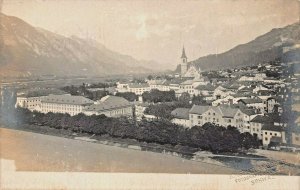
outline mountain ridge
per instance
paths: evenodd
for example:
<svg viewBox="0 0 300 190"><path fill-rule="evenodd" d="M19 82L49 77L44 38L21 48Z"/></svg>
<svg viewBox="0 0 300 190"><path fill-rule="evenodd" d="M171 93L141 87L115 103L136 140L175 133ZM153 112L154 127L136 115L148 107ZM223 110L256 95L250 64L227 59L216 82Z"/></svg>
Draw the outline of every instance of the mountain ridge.
<svg viewBox="0 0 300 190"><path fill-rule="evenodd" d="M238 45L229 50L219 54L212 54L205 56L199 58L189 62L188 65L193 65L205 71L211 70L226 69L253 65L257 65L260 63L273 61L279 59L283 61L290 61L291 57L295 58L299 61L298 50L292 55L287 55L287 53L283 53L283 47L290 47L300 43L300 23L298 22L282 28L275 28L264 34L259 36L252 40L246 43ZM177 67L176 72L178 72L181 68Z"/></svg>
<svg viewBox="0 0 300 190"><path fill-rule="evenodd" d="M74 36L68 37L37 27L32 26L18 17L10 16L0 13L0 45L1 49L0 56L0 76L21 76L44 75L51 74L59 76L65 76L80 75L87 76L96 75L123 74L146 73L154 71L151 65L154 61L139 61L128 55L124 55L109 49L96 41L91 39L84 39Z"/></svg>

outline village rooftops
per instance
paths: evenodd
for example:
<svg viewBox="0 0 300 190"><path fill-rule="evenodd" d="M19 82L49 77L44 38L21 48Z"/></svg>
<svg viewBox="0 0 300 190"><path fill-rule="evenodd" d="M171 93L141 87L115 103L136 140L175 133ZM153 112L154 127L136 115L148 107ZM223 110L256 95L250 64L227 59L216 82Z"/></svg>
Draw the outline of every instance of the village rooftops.
<svg viewBox="0 0 300 190"><path fill-rule="evenodd" d="M107 110L110 110L118 108L127 107L131 106L131 103L124 98L120 97L107 95L100 100L95 103L96 104L90 105L91 106L85 108L85 111L92 111L99 112Z"/></svg>
<svg viewBox="0 0 300 190"><path fill-rule="evenodd" d="M187 80L183 82L179 85L191 85L196 82L193 80Z"/></svg>
<svg viewBox="0 0 300 190"><path fill-rule="evenodd" d="M208 91L213 91L217 88L210 84L207 85L198 85L195 89L199 90Z"/></svg>
<svg viewBox="0 0 300 190"><path fill-rule="evenodd" d="M284 131L282 127L281 126L277 126L272 124L265 124L262 126L262 130L273 131L281 132Z"/></svg>
<svg viewBox="0 0 300 190"><path fill-rule="evenodd" d="M257 116L253 118L250 122L259 123L263 124L266 123L272 123L272 122L271 118L270 118L266 116L261 115L257 115Z"/></svg>
<svg viewBox="0 0 300 190"><path fill-rule="evenodd" d="M237 108L233 108L229 106L223 105L225 106L212 106L211 108L215 111L219 113L221 115L223 116L221 117L229 118L233 118L239 109Z"/></svg>
<svg viewBox="0 0 300 190"><path fill-rule="evenodd" d="M249 104L262 103L262 100L258 98L256 99L241 99L237 101L239 102L243 102L245 104Z"/></svg>
<svg viewBox="0 0 300 190"><path fill-rule="evenodd" d="M127 86L129 86L129 88L149 88L150 87L149 84L145 83L131 83Z"/></svg>
<svg viewBox="0 0 300 190"><path fill-rule="evenodd" d="M239 108L241 112L249 116L254 115L256 114L254 110L252 109Z"/></svg>
<svg viewBox="0 0 300 190"><path fill-rule="evenodd" d="M176 118L183 119L187 119L188 121L189 117L189 110L191 109L185 108L177 108L171 112L171 115L175 117Z"/></svg>
<svg viewBox="0 0 300 190"><path fill-rule="evenodd" d="M208 110L209 110L210 106L203 106L197 105L193 105L189 112L189 113L193 114L197 114L201 115Z"/></svg>
<svg viewBox="0 0 300 190"><path fill-rule="evenodd" d="M162 85L167 81L165 80L149 80L147 83L150 85Z"/></svg>
<svg viewBox="0 0 300 190"><path fill-rule="evenodd" d="M51 103L62 104L79 105L90 105L94 103L93 101L89 99L82 96L78 96L64 95L51 95L47 96L42 99L42 103Z"/></svg>

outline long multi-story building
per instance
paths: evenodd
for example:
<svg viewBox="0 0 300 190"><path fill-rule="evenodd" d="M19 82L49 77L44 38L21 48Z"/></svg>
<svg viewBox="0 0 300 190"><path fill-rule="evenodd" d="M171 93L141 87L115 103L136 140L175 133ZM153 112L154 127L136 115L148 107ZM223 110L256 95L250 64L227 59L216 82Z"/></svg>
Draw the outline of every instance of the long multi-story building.
<svg viewBox="0 0 300 190"><path fill-rule="evenodd" d="M241 132L250 132L250 121L255 115L255 113L245 110L239 108L235 108L228 106L207 106L193 105L193 106L189 111L189 118L188 118L190 127L198 125L198 126L202 126L206 123L212 123L217 124L224 127L231 126L235 127ZM175 114L174 116L176 118L177 118ZM179 118L177 119L181 119L183 118Z"/></svg>
<svg viewBox="0 0 300 190"><path fill-rule="evenodd" d="M38 110L41 104L42 99L46 97L51 94L56 95L63 95L63 94L67 95L68 93L62 91L57 89L40 89L36 90L31 90L26 92L22 92L17 95L17 97L15 107L20 107L29 109L31 111Z"/></svg>
<svg viewBox="0 0 300 190"><path fill-rule="evenodd" d="M71 115L72 116L82 113L84 108L93 104L95 103L91 100L82 96L61 95L50 95L45 97L41 100L41 102L40 106L37 110L43 113L49 113L47 112L58 113L67 113Z"/></svg>

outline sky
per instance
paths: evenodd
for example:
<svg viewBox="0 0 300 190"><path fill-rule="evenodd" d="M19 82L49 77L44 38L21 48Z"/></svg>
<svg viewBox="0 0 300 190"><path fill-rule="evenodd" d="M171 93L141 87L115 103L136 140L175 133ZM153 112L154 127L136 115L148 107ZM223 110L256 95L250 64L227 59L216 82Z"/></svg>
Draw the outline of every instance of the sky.
<svg viewBox="0 0 300 190"><path fill-rule="evenodd" d="M18 17L34 26L43 28L68 37L74 35L84 38L90 38L98 41L110 49L120 53L130 55L139 60L154 60L162 63L163 68L173 68L179 63L183 44L189 61L210 54L221 53L241 44L246 43L267 32L274 28L279 28L297 22L299 18L299 0L293 0L148 0L36 0L2 0L2 13Z"/></svg>

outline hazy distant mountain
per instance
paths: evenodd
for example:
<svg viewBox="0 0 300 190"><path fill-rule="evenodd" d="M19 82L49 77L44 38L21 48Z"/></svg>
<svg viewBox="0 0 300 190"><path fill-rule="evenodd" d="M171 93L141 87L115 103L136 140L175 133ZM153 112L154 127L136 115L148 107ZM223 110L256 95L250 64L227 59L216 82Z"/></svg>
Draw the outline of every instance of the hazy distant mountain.
<svg viewBox="0 0 300 190"><path fill-rule="evenodd" d="M37 28L32 26L20 19L15 17L5 15L0 12L0 76L17 76L40 75L47 75L51 74L60 76L85 75L98 75L136 73L149 72L153 71L153 64L158 64L155 62L139 61L129 56L120 54L110 50L95 41L83 39L76 37L72 37L68 38L48 31L43 29Z"/></svg>
<svg viewBox="0 0 300 190"><path fill-rule="evenodd" d="M287 26L283 28L274 29L267 33L263 35L258 37L252 41L248 43L236 46L236 47L224 53L219 54L215 55L209 55L190 62L203 70L213 70L231 68L252 65L256 65L260 63L265 62L272 61L276 59L293 60L300 60L299 42L300 42L300 23L295 23L295 24ZM282 47L290 47L290 50L283 54ZM179 70L179 68L176 69Z"/></svg>

